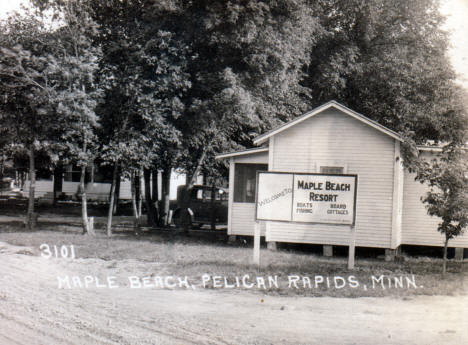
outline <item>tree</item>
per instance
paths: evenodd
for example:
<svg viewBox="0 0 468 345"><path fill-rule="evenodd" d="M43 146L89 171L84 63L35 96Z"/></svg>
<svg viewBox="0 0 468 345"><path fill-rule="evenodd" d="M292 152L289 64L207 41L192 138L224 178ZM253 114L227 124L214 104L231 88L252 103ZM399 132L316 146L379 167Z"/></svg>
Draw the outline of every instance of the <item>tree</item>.
<svg viewBox="0 0 468 345"><path fill-rule="evenodd" d="M196 55L190 66L192 85L189 94L189 106L185 115L177 125L184 134L183 146L178 165L184 168L190 178L189 188L205 164L214 168L213 158L216 153L250 146L252 138L267 129L306 110L306 105L300 97L303 90L299 83L303 76L303 67L308 61L309 53L307 49L321 34L320 26L313 13L313 6L304 1L296 0L284 0L272 2L250 1L229 1L223 2L207 0L189 3L182 7L177 22L192 44L193 50Z"/></svg>
<svg viewBox="0 0 468 345"><path fill-rule="evenodd" d="M455 145L447 145L444 149L440 156L430 162L425 161L418 167L417 176L421 183L427 182L431 188L430 190L422 200L425 204L429 214L441 218L439 225L437 230L443 234L445 238L444 244L443 265L443 274L446 274L447 249L449 240L463 233L468 224L468 165L466 148Z"/></svg>
<svg viewBox="0 0 468 345"><path fill-rule="evenodd" d="M144 12L152 6L137 6L138 1L118 1L105 4L93 3L95 19L101 23L101 29L99 39L103 47L104 56L102 61L101 77L107 80L105 103L100 108L103 115L102 141L106 159L110 165L125 161L125 166L122 171L133 181L135 176L143 169L147 171L158 167L170 172L180 141L181 132L175 127L174 122L183 114L185 107L182 101L183 95L190 86L189 75L187 71L187 61L190 57L188 45L160 25L157 14ZM146 191L148 219L154 219L152 203L148 177L146 172ZM108 232L110 235L110 221L108 221ZM138 219L138 211L134 215Z"/></svg>
<svg viewBox="0 0 468 345"><path fill-rule="evenodd" d="M54 88L51 82L51 78L54 73L54 67L49 57L54 48L53 37L37 16L28 13L23 17L17 14L0 23L0 50L0 86L3 96L0 105L0 114L2 122L12 138L11 147L14 152L27 151L29 158L29 175L30 185L26 224L29 229L34 229L36 218L34 211L36 164L36 152L42 149L50 151L53 145L56 123L49 100L53 96Z"/></svg>
<svg viewBox="0 0 468 345"><path fill-rule="evenodd" d="M78 0L50 2L47 7L53 11L58 28L54 30L55 42L56 46L52 56L48 56L54 76L52 82L54 89L54 93L50 95L49 100L54 112L60 120L60 134L59 149L65 160L77 164L81 169L79 189L81 196L83 233L94 234L94 229L88 225L87 200L85 184L86 168L93 162L97 150L95 129L98 125L98 119L95 109L101 97L101 87L95 83L95 78L101 53L100 48L93 45L93 36L96 32L97 28L96 24L89 15L89 9Z"/></svg>
<svg viewBox="0 0 468 345"><path fill-rule="evenodd" d="M316 106L331 99L335 99L403 135L406 139L404 146L405 164L411 167L415 145L431 140L442 142L461 141L467 128L466 109L460 102L460 90L455 81L456 76L450 63L447 53L449 38L442 28L444 18L439 13L437 0L394 1L374 0L334 0L320 2L320 22L326 32L317 43L310 46L311 57L307 72L308 76L302 82L308 89L307 95L312 106Z"/></svg>
<svg viewBox="0 0 468 345"><path fill-rule="evenodd" d="M156 83L142 88L132 82L124 85L133 85L131 95L148 95L147 99L138 99L139 114L143 112L142 101L148 103L150 118L164 120L151 137L155 146L154 164L165 172L164 176L169 177L172 166L183 168L190 177L191 185L204 165L218 167L213 163L213 157L217 152L251 145L250 138L266 129L305 110L305 104L299 96L302 91L299 81L303 74L303 65L307 63L308 55L307 47L320 36L320 26L307 2L300 0L282 0L277 2L239 1L220 2L211 0L184 3L176 1L128 1L91 2L95 20L101 24L101 41L105 48L106 66L115 65L121 75L138 76L138 84L144 79ZM158 73L148 79L148 72L155 71L151 64L157 67ZM126 97L118 97L117 104ZM138 61L138 68L131 67Z"/></svg>
<svg viewBox="0 0 468 345"><path fill-rule="evenodd" d="M311 58L306 77L301 83L309 89L307 96L313 107L331 99L336 99L341 102L403 135L405 139L402 149L405 167L417 173L417 179L430 185L432 190L423 200L427 205L429 214L443 218L438 230L446 236L444 256L444 273L446 265L446 252L448 241L459 234L465 225L463 179L464 169L457 150L465 142L467 126L467 107L463 99L463 91L455 81L456 77L447 54L449 38L442 28L444 19L439 10L437 0L396 1L370 0L334 0L320 2L320 22L326 32L317 43L311 46ZM418 155L417 144L425 144L430 141L447 145L443 155L433 162L423 162Z"/></svg>

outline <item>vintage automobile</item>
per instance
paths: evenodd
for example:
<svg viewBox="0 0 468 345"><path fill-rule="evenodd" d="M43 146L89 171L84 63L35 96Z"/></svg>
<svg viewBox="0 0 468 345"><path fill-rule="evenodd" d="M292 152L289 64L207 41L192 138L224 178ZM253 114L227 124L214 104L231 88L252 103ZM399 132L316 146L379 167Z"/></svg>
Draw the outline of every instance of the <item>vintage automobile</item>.
<svg viewBox="0 0 468 345"><path fill-rule="evenodd" d="M211 225L227 224L228 208L228 190L225 188L200 185L196 185L187 193L186 185L177 187L177 204L173 212L172 220L175 225L179 227L195 227L199 228L206 224Z"/></svg>

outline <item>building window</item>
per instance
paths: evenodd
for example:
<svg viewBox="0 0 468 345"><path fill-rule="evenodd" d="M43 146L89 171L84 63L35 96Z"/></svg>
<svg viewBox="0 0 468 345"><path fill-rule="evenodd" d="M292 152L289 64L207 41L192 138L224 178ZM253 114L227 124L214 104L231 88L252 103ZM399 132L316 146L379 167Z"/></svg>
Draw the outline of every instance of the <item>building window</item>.
<svg viewBox="0 0 468 345"><path fill-rule="evenodd" d="M112 183L113 166L97 166L93 165L86 168L85 177L85 183ZM81 168L75 164L71 165L71 164L66 167L64 174L64 182L80 182L81 174Z"/></svg>
<svg viewBox="0 0 468 345"><path fill-rule="evenodd" d="M344 170L344 167L334 166L320 166L320 173L325 174L343 174Z"/></svg>
<svg viewBox="0 0 468 345"><path fill-rule="evenodd" d="M234 175L235 175L234 184L234 202L240 202L253 203L255 202L256 188L256 177L257 171L268 171L268 164L254 164L236 163Z"/></svg>
<svg viewBox="0 0 468 345"><path fill-rule="evenodd" d="M80 182L81 171L79 167L75 165L68 165L64 174L64 181L67 182Z"/></svg>

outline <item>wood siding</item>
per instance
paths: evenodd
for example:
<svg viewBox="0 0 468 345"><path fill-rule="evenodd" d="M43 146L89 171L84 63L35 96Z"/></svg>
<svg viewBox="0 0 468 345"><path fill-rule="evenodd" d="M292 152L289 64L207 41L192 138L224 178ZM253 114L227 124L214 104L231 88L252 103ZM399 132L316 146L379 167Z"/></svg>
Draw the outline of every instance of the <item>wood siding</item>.
<svg viewBox="0 0 468 345"><path fill-rule="evenodd" d="M240 163L261 164L268 164L268 152L261 152L263 153L258 153L249 155L245 155L233 157L235 163Z"/></svg>
<svg viewBox="0 0 468 345"><path fill-rule="evenodd" d="M51 180L36 180L35 187L35 198L40 198L44 197L47 193L53 192L53 181ZM23 188L23 192L22 192L25 197L29 197L30 184L30 180L25 180L25 182Z"/></svg>
<svg viewBox="0 0 468 345"><path fill-rule="evenodd" d="M108 200L111 184L102 182L95 182L93 183L87 183L85 187L89 200L95 200L106 201ZM175 200L177 196L177 186L185 184L185 174L179 171L173 169L171 174L170 187L170 199ZM53 180L36 180L36 198L43 198L48 193L53 193ZM78 189L79 182L63 181L62 188L62 193L69 196L74 196ZM123 179L120 184L120 199L131 200L131 185L129 180ZM161 189L162 179L161 171L158 174L158 199L161 200ZM29 180L26 180L23 190L23 194L27 197L29 192ZM201 175L197 177L197 184L202 184L202 177ZM144 186L144 181L142 177L142 185ZM144 197L144 188L142 190L142 194ZM262 154L267 155L267 152Z"/></svg>
<svg viewBox="0 0 468 345"><path fill-rule="evenodd" d="M443 246L445 238L442 234L437 231L438 224L442 219L428 215L425 206L420 199L430 190L429 186L414 180L415 175L405 171L404 180L403 212L402 231L402 244L413 245ZM468 230L462 235L449 241L449 247L459 247L468 248Z"/></svg>
<svg viewBox="0 0 468 345"><path fill-rule="evenodd" d="M255 218L255 203L238 203L234 202L232 205L232 213L231 228L229 234L232 235L240 235L253 236L254 232ZM265 236L265 224L266 223L262 222L261 229L261 236Z"/></svg>
<svg viewBox="0 0 468 345"><path fill-rule="evenodd" d="M267 164L268 164L268 152L263 152L261 153L232 157L230 163L229 189L231 194L229 196L230 200L229 204L228 227L228 235L241 235L254 236L255 212L255 203L239 203L233 201L234 193L234 180L235 163ZM261 235L265 237L265 224L262 224L261 229Z"/></svg>
<svg viewBox="0 0 468 345"><path fill-rule="evenodd" d="M328 110L276 135L274 141L274 151L271 150L273 165L269 170L289 172L316 172L316 167L333 164L347 166L347 174L358 174L358 180L356 230L356 246L391 248L394 164L394 156L395 150L394 139L355 119L337 110ZM300 242L322 244L347 245L350 233L349 226L314 224L269 222L266 238L267 241L289 242Z"/></svg>
<svg viewBox="0 0 468 345"><path fill-rule="evenodd" d="M88 199L93 200L107 201L108 200L111 184L109 183L87 183L85 187ZM36 180L35 198L41 198L45 197L47 193L53 193L53 180ZM62 193L72 197L77 193L79 182L64 181L62 185ZM130 181L126 180L121 182L120 187L120 199L131 199L131 192ZM23 190L23 194L27 197L29 193L29 180L26 180Z"/></svg>

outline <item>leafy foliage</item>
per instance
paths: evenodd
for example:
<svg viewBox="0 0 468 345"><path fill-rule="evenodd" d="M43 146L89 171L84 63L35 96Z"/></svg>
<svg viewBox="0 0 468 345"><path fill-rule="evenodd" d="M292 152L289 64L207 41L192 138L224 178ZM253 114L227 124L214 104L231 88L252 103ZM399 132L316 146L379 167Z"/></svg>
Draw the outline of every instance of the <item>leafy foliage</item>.
<svg viewBox="0 0 468 345"><path fill-rule="evenodd" d="M6 139L11 140L8 146L13 155L28 152L29 161L30 189L26 224L29 229L33 229L36 221L34 210L35 184L35 156L37 151L46 149L49 153L54 144L56 124L52 115L52 107L49 100L54 92L54 88L50 81L53 74L53 66L50 62L50 56L54 46L52 37L37 17L30 14L23 18L18 15L0 23L0 88L3 98L0 104L0 116L3 126L2 131L7 131Z"/></svg>
<svg viewBox="0 0 468 345"><path fill-rule="evenodd" d="M456 146L450 145L444 151L439 158L429 162L424 162L419 169L418 178L421 182L427 182L431 188L422 201L427 204L428 213L433 216L441 217L442 221L438 227L438 231L444 234L447 239L451 239L461 234L464 229L468 226L468 168L467 155L464 149Z"/></svg>
<svg viewBox="0 0 468 345"><path fill-rule="evenodd" d="M106 88L105 102L101 108L103 128L102 135L104 157L108 162L125 161L123 169L128 172L154 165L163 166L172 163L179 147L181 134L174 123L184 112L185 106L182 100L186 91L191 86L187 69L187 61L190 57L189 46L171 32L163 29L157 20L153 20L144 12L135 10L135 3L123 2L111 2L106 5L102 4L93 4L95 9L94 16L103 26L98 38L103 47L104 56L101 62L101 79Z"/></svg>
<svg viewBox="0 0 468 345"><path fill-rule="evenodd" d="M438 216L441 220L437 230L443 234L445 238L445 243L443 273L446 272L447 249L448 241L462 234L468 225L468 164L466 148L455 145L447 145L437 159L432 160L431 162L423 161L417 169L417 178L422 183L427 182L431 188L422 200L431 216Z"/></svg>
<svg viewBox="0 0 468 345"><path fill-rule="evenodd" d="M434 0L396 1L370 0L334 0L321 2L321 21L326 33L312 49L311 60L308 70L308 76L303 82L309 90L309 96L313 105L318 105L330 99L335 99L398 132L406 138L405 149L405 162L409 167L412 163L411 154L415 152L415 143L420 144L430 140L441 142L455 141L460 143L466 130L466 107L460 100L461 89L455 84L455 75L447 55L448 35L441 29L444 19L438 11L438 2Z"/></svg>
<svg viewBox="0 0 468 345"><path fill-rule="evenodd" d="M316 36L320 35L320 27L313 16L312 9L305 1L292 1L282 0L273 2L245 1L200 1L191 3L181 8L180 20L182 29L189 38L196 56L190 66L192 78L192 87L189 94L189 105L187 113L180 123L184 137L182 158L179 164L192 173L200 163L200 158L207 154L207 161L211 163L214 153L250 146L252 138L267 129L298 114L306 109L306 105L299 96L302 89L298 83L303 74L302 66L308 61L308 45L316 40ZM212 169L216 165L208 164Z"/></svg>
<svg viewBox="0 0 468 345"><path fill-rule="evenodd" d="M93 45L92 36L96 30L96 26L85 9L78 1L69 1L56 10L62 15L60 22L62 26L54 32L56 38L57 50L51 60L56 73L54 82L55 90L54 97L49 100L54 106L55 113L62 122L60 143L63 157L67 160L75 163L79 166L87 166L94 158L97 152L95 129L98 125L98 119L95 110L102 93L95 81L95 75L98 69L98 64L101 54L99 47Z"/></svg>
<svg viewBox="0 0 468 345"><path fill-rule="evenodd" d="M4 126L3 130L7 129L14 143L19 144L18 148L33 145L37 149L47 144L49 139L47 133L51 133L50 129L55 127L48 100L54 89L50 82L53 68L48 58L52 49L51 36L37 17L27 16L29 17L12 17L1 23L0 38L0 87L2 94L2 100L0 104L0 114Z"/></svg>
<svg viewBox="0 0 468 345"><path fill-rule="evenodd" d="M44 17L29 15L25 18L14 17L2 24L0 67L1 89L3 93L0 115L9 128L7 136L23 150L28 147L45 148L54 161L59 157L85 166L96 157L108 164L119 164L124 175L129 177L144 169L156 167L167 172L172 168L181 168L191 176L203 171L217 176L226 172L224 164L213 160L217 153L251 146L251 138L331 99L339 101L403 135L404 162L409 169L418 169L417 145L428 141L453 143L458 146L464 141L467 125L465 94L455 82L455 75L447 56L448 35L441 29L444 19L439 13L437 0L392 1L376 0L280 0L270 1L248 0L203 0L186 2L175 0L33 0L38 10L51 10L52 26L46 26ZM426 171L433 176L419 174L420 179L435 185L445 183L441 168L434 165ZM441 201L433 195L427 202Z"/></svg>

